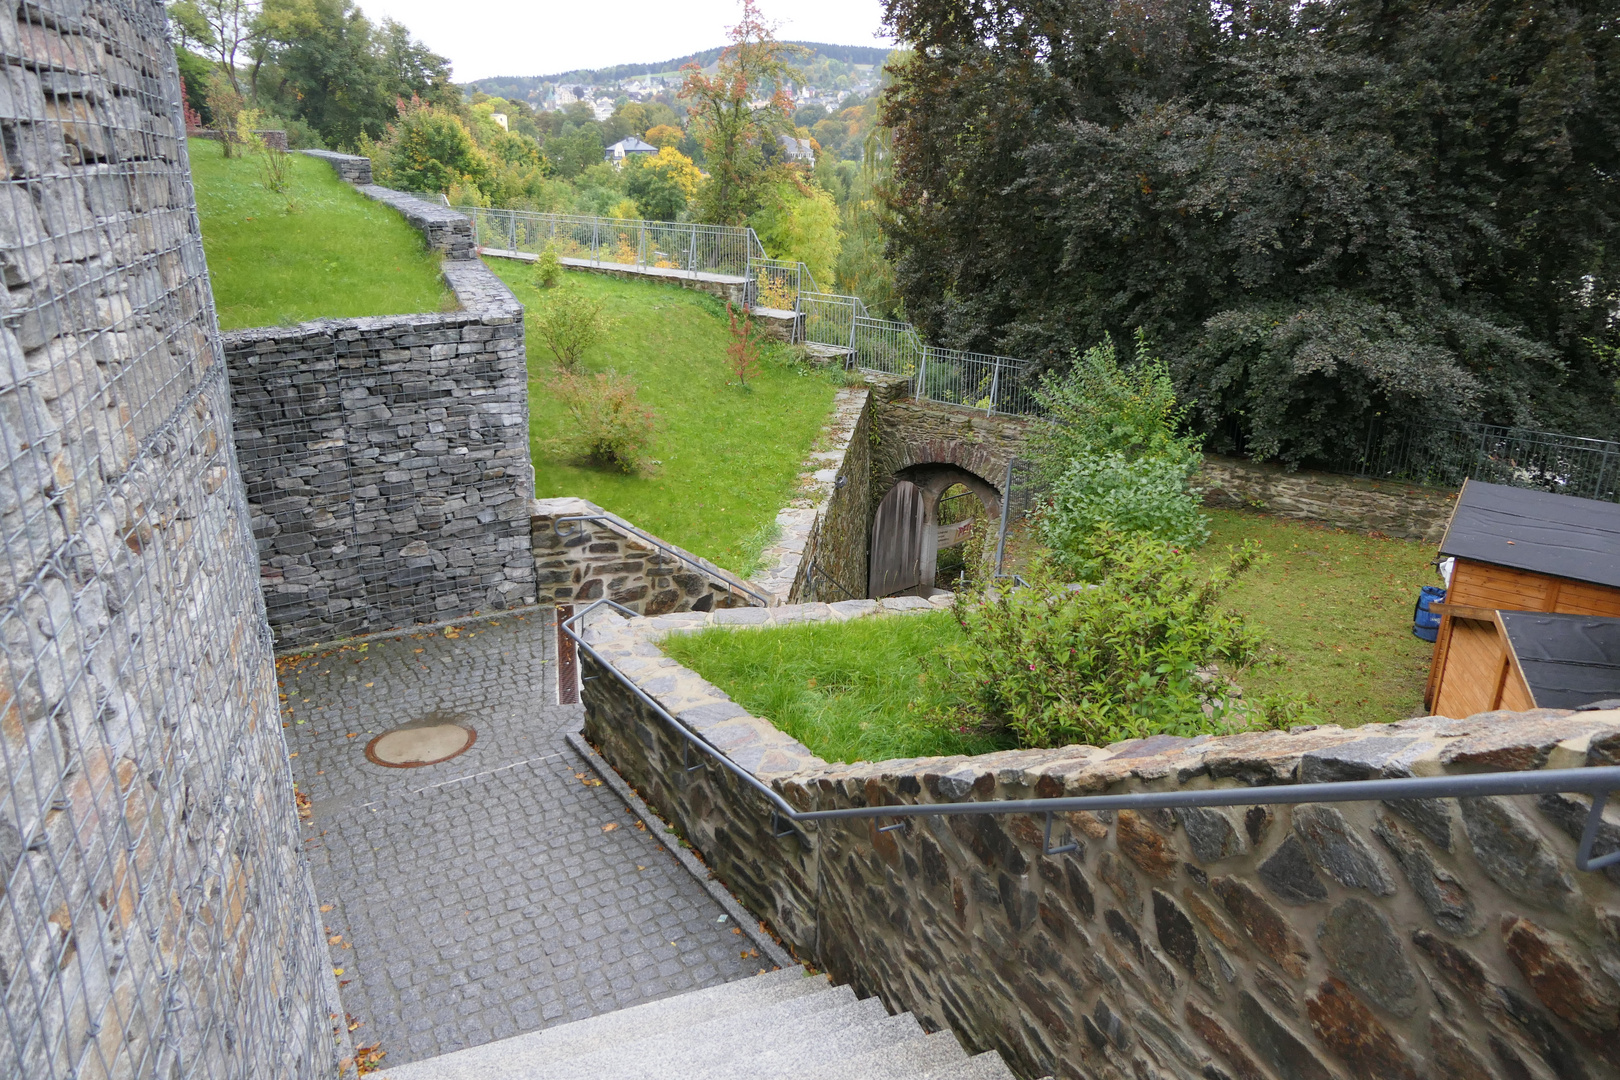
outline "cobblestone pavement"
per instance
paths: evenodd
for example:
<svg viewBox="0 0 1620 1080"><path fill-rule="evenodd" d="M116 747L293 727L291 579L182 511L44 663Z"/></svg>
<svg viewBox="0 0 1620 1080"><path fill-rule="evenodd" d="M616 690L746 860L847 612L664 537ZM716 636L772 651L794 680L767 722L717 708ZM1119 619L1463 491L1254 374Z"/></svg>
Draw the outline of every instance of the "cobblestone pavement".
<svg viewBox="0 0 1620 1080"><path fill-rule="evenodd" d="M582 721L579 706L556 706L550 612L532 612L281 663L284 721L299 789L310 797L304 832L345 1009L363 1025L352 1034L358 1044L381 1044L387 1065L396 1065L756 973L762 965L722 910L563 741ZM387 769L365 760L365 744L387 729L433 716L475 727L475 745L450 761L413 769Z"/></svg>

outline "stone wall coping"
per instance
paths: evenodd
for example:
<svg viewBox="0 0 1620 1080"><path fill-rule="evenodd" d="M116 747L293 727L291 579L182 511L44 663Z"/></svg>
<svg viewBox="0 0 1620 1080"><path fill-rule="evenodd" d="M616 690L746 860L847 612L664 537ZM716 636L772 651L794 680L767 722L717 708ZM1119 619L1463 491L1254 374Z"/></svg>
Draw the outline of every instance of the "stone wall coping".
<svg viewBox="0 0 1620 1080"><path fill-rule="evenodd" d="M466 215L443 204L426 200L414 195L375 184L356 185L360 192L368 197L391 206L412 220L430 224L456 225L470 223Z"/></svg>
<svg viewBox="0 0 1620 1080"><path fill-rule="evenodd" d="M1314 478L1330 479L1333 483L1373 492L1426 496L1455 500L1459 491L1455 488L1365 477L1288 466L1276 461L1255 461L1249 458L1215 454L1206 452L1202 458L1211 465L1238 468L1307 480Z"/></svg>
<svg viewBox="0 0 1620 1080"><path fill-rule="evenodd" d="M1259 786L1490 771L1513 771L1620 764L1620 710L1573 712L1567 710L1495 711L1463 719L1427 716L1350 728L1332 724L1189 738L1161 735L1098 746L1078 744L1054 749L1011 750L982 755L828 764L763 718L751 716L722 691L663 653L657 643L669 634L694 632L710 627L759 628L948 609L955 598L942 593L929 600L911 597L678 613L630 620L605 611L592 618L583 637L595 650L671 714L697 731L744 769L773 786L803 810L864 799L864 783L913 773L919 781L918 802L1078 796L1109 793L1121 785L1152 788Z"/></svg>
<svg viewBox="0 0 1620 1080"><path fill-rule="evenodd" d="M841 388L836 392L832 413L805 461L798 479L798 491L778 513L775 522L780 536L762 551L763 567L750 577L750 583L774 596L780 604L789 600L799 576L805 549L834 492L850 442L867 402L870 390L867 386Z"/></svg>

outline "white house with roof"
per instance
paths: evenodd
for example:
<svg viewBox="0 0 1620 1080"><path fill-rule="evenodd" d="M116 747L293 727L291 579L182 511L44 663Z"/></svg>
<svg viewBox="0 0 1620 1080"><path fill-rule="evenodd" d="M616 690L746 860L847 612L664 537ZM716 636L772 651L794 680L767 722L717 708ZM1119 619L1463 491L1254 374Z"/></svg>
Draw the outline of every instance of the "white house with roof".
<svg viewBox="0 0 1620 1080"><path fill-rule="evenodd" d="M604 160L617 166L621 166L627 158L636 155L654 155L658 154L658 148L634 136L630 136L613 144L605 149Z"/></svg>

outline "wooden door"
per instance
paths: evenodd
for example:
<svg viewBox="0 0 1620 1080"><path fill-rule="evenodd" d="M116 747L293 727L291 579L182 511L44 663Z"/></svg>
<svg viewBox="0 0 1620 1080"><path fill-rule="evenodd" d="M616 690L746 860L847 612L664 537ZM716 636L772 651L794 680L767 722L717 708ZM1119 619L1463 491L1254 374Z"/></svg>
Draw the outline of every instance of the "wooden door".
<svg viewBox="0 0 1620 1080"><path fill-rule="evenodd" d="M915 589L924 582L924 572L931 579L933 566L924 566L925 535L925 508L922 490L910 481L900 480L881 500L873 522L869 574L869 597L878 598Z"/></svg>

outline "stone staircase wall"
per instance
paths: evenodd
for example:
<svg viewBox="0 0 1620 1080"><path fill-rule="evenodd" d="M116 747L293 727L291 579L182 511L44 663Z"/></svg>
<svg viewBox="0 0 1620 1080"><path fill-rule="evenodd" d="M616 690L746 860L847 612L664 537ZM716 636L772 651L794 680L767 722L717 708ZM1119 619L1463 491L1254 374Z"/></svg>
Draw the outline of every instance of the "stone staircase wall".
<svg viewBox="0 0 1620 1080"><path fill-rule="evenodd" d="M872 819L808 827L807 839L774 836L766 801L729 772L711 764L688 772L678 736L590 656L583 657L586 736L800 957L933 1027L950 1026L970 1049L997 1049L1022 1076L1312 1078L1605 1077L1620 1071L1620 870L1578 873L1572 863L1588 800L1565 795L1057 815L1054 843L1074 839L1077 851L1047 857L1039 816L925 816L887 833ZM916 598L593 622L592 646L670 712L800 809L1305 783L1384 777L1608 765L1620 762L1620 712L1491 713L1463 720L1429 717L1348 730L1333 726L1195 739L1166 738L960 758L830 765L655 649L660 636L705 625L782 624L929 607ZM1620 845L1620 819L1610 818L1599 835L1598 854Z"/></svg>

